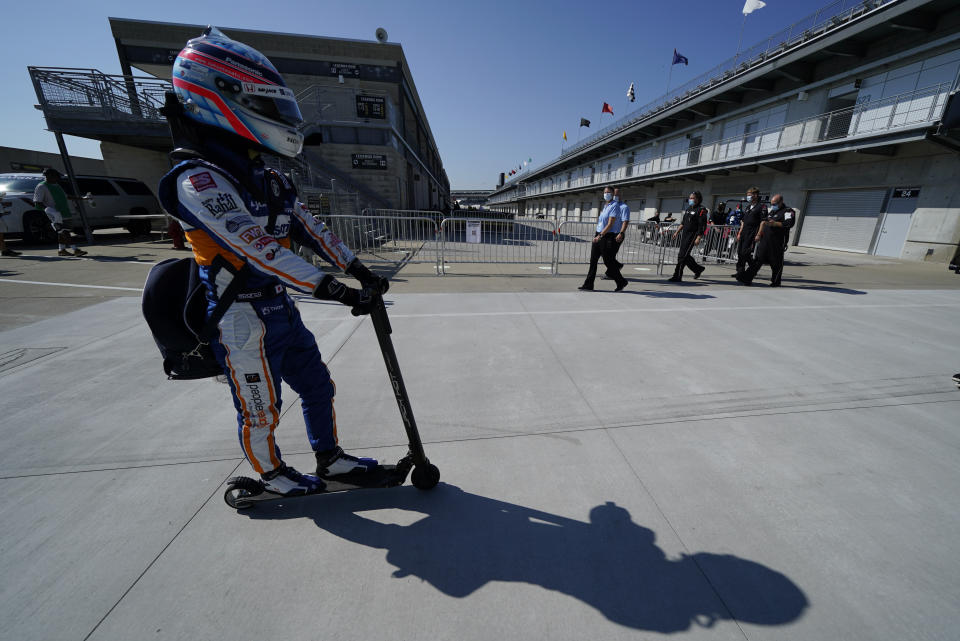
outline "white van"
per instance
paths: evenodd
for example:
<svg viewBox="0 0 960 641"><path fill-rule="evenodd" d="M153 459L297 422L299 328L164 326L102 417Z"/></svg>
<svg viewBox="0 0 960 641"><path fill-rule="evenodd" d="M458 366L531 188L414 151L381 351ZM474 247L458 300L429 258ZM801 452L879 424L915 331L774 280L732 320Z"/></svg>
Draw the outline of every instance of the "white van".
<svg viewBox="0 0 960 641"><path fill-rule="evenodd" d="M164 214L152 191L143 183L136 179L89 175L77 175L76 179L81 195L91 195L84 202L84 213L91 228L125 227L134 235L148 233L150 229L149 220L119 220L116 215L131 215ZM44 180L41 173L2 173L0 177L0 191L3 195L0 204L0 209L6 229L5 233L11 236L22 236L26 243L51 243L57 241L46 214L35 207L32 199L36 186ZM82 223L75 202L71 199L72 221L75 231L82 234ZM69 197L73 195L72 185L65 176L60 183Z"/></svg>

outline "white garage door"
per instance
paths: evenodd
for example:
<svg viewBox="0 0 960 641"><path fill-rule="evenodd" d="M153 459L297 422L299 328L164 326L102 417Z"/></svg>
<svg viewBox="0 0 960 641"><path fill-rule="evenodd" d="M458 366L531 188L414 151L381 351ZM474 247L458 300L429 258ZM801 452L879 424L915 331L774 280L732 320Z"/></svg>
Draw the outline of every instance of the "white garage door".
<svg viewBox="0 0 960 641"><path fill-rule="evenodd" d="M888 190L884 189L862 190L811 192L804 212L799 245L813 247L864 253L868 253Z"/></svg>

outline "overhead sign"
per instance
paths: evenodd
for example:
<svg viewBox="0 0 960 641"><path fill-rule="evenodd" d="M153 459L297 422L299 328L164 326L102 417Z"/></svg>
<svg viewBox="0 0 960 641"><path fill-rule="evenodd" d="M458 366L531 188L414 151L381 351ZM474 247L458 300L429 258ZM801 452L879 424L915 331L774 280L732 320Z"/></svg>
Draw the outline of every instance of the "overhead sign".
<svg viewBox="0 0 960 641"><path fill-rule="evenodd" d="M376 96L356 95L356 102L357 116L361 118L368 118L385 119L385 98L381 96Z"/></svg>
<svg viewBox="0 0 960 641"><path fill-rule="evenodd" d="M362 154L352 154L352 166L356 169L368 169L387 170L387 156L379 154Z"/></svg>
<svg viewBox="0 0 960 641"><path fill-rule="evenodd" d="M329 65L330 73L335 76L339 75L353 77L360 77L360 70L358 65L349 63L330 62Z"/></svg>
<svg viewBox="0 0 960 641"><path fill-rule="evenodd" d="M893 198L917 198L920 193L920 188L895 188L893 191Z"/></svg>
<svg viewBox="0 0 960 641"><path fill-rule="evenodd" d="M11 168L13 171L36 172L41 172L47 168L46 166L12 161L10 163Z"/></svg>

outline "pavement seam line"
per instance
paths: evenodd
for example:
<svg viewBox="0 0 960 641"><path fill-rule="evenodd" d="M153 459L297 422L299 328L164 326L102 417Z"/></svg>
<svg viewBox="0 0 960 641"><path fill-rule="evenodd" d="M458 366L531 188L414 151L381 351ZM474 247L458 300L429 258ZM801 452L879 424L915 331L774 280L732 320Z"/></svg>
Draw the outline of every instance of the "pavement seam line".
<svg viewBox="0 0 960 641"><path fill-rule="evenodd" d="M519 294L515 294L521 307L526 311L532 325L533 325L541 339L548 348L562 370L576 390L579 395L594 417L597 423L604 426L604 422L599 416L595 409L591 404L583 391L574 379L566 367L563 361L556 352L551 344L536 321L534 315L529 313L528 309L524 303L523 299Z"/></svg>
<svg viewBox="0 0 960 641"><path fill-rule="evenodd" d="M223 482L218 484L214 490L207 498L197 509L194 513L174 535L140 574L83 639L83 641L87 641L95 632L146 574L200 512L218 492L223 484ZM241 464L241 459L226 478L229 479L231 475L235 473Z"/></svg>
<svg viewBox="0 0 960 641"><path fill-rule="evenodd" d="M960 402L960 399L952 400L938 400L831 408L821 408L788 412L780 412L744 413L728 415L711 415L699 417L679 417L675 419L620 425L589 427L584 426L553 430L468 437L457 439L424 440L424 445L436 445L477 441L552 435L607 430L653 427L683 423L793 414L836 411L844 411L890 407L903 407L932 404ZM9 476L0 476L0 481L26 478L127 470L171 466L189 465L199 463L235 460L237 456L228 458L139 465L116 468L104 468ZM357 449L368 450L386 449L408 446L406 442L366 446L358 444ZM286 453L290 455L302 455L311 454L312 450L293 450ZM951 390L936 394L954 394Z"/></svg>
<svg viewBox="0 0 960 641"><path fill-rule="evenodd" d="M603 429L603 432L620 454L623 460L631 471L643 490L653 503L657 511L668 525L700 573L720 602L745 639L749 639L736 616L723 598L719 591L699 563L694 555L690 553L690 549L643 480L637 470L626 455L620 445L608 429Z"/></svg>

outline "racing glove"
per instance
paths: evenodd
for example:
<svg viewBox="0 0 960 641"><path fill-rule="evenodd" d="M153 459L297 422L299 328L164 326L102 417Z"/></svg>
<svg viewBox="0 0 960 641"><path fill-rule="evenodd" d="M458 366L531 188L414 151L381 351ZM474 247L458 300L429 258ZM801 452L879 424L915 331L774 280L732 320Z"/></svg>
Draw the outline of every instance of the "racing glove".
<svg viewBox="0 0 960 641"><path fill-rule="evenodd" d="M358 259L354 259L344 272L354 277L362 283L364 287L368 287L383 294L387 293L389 286L389 280L372 272L364 265Z"/></svg>
<svg viewBox="0 0 960 641"><path fill-rule="evenodd" d="M374 290L366 286L359 290L347 286L328 274L321 281L312 293L314 297L323 300L334 300L352 308L351 312L355 316L370 314L372 307Z"/></svg>

